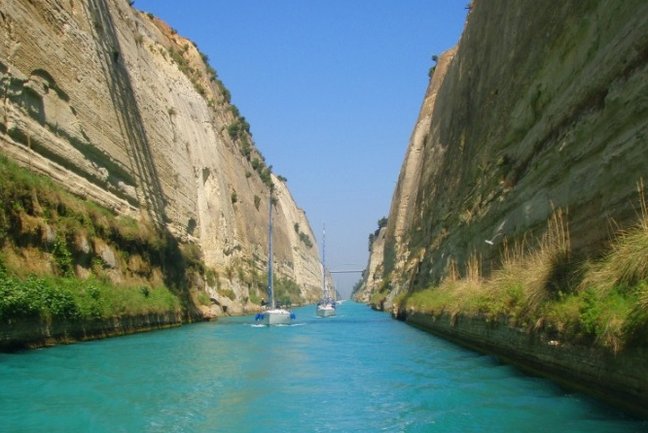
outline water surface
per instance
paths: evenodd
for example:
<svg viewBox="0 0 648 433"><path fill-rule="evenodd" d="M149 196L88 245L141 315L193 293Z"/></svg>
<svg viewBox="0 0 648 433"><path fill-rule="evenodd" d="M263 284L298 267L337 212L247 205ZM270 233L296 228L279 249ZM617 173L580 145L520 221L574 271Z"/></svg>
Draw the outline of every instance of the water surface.
<svg viewBox="0 0 648 433"><path fill-rule="evenodd" d="M242 432L338 432L342 433L385 432L600 432L648 432L648 423L636 420L582 395L566 391L544 379L526 376L492 358L455 346L359 304L347 302L340 306L336 318L317 319L314 307L298 308L296 325L270 328L253 326L253 317L230 318L173 329L0 356L0 432Z"/></svg>

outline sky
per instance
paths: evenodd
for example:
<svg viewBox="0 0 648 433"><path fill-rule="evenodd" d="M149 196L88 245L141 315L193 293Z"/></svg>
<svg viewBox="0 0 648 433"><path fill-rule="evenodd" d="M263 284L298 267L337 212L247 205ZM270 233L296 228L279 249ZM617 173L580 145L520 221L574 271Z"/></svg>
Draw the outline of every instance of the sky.
<svg viewBox="0 0 648 433"><path fill-rule="evenodd" d="M467 15L466 0L185 0L136 0L134 7L163 19L181 35L192 40L207 57L232 96L232 101L249 123L255 144L275 173L288 179L288 186L298 206L304 209L322 251L322 229L326 227L326 264L331 272L364 270L368 260L368 236L377 229L378 220L387 215L398 176L428 83L428 71L434 64L432 58L458 43ZM336 288L346 298L361 275L357 273L334 273Z"/></svg>

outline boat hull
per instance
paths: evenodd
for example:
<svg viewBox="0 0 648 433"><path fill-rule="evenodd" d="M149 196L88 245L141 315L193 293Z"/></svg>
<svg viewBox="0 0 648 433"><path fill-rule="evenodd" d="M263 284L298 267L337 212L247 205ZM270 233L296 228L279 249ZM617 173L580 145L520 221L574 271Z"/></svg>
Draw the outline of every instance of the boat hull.
<svg viewBox="0 0 648 433"><path fill-rule="evenodd" d="M262 324L263 323L268 326L275 325L290 324L292 319L291 313L287 310L283 309L273 309L263 312Z"/></svg>
<svg viewBox="0 0 648 433"><path fill-rule="evenodd" d="M316 312L317 316L322 317L328 317L335 316L336 314L336 309L329 304L325 305L318 305L317 308Z"/></svg>

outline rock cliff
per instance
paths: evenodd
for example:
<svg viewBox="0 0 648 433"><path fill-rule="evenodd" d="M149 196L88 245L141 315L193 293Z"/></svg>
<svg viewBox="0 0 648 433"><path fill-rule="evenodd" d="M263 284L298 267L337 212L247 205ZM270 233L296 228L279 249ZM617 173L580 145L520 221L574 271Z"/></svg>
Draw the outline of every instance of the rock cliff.
<svg viewBox="0 0 648 433"><path fill-rule="evenodd" d="M354 294L355 299L360 302L366 303L370 303L372 293L377 293L381 291L383 287L383 260L385 233L385 227L380 227L373 237L371 242L369 251L370 253L368 262L368 266L363 275L362 288L363 290Z"/></svg>
<svg viewBox="0 0 648 433"><path fill-rule="evenodd" d="M267 229L269 186L274 183L274 250L278 276L299 284L301 302L318 298L321 268L314 236L304 212L297 207L283 179L274 175L253 143L247 122L230 102L229 93L196 45L150 14L137 11L125 0L41 1L5 0L0 5L0 147L3 154L32 170L46 175L76 194L116 212L144 220L184 243L197 243L210 278L197 282L218 304L232 312L241 311L261 296L267 259Z"/></svg>
<svg viewBox="0 0 648 433"><path fill-rule="evenodd" d="M646 174L648 118L648 4L641 1L619 2L600 0L589 2L472 2L465 30L457 47L440 56L430 83L409 145L392 202L384 242L373 245L384 251L372 254L368 269L382 269L382 289L388 305L395 295L427 286L440 280L452 261L462 270L471 255L480 257L485 276L497 263L503 242L532 237L543 231L554 209L566 210L573 254L580 258L596 256L610 239L611 228L624 228L636 221L639 203L635 185ZM366 300L379 288L369 282L355 296Z"/></svg>

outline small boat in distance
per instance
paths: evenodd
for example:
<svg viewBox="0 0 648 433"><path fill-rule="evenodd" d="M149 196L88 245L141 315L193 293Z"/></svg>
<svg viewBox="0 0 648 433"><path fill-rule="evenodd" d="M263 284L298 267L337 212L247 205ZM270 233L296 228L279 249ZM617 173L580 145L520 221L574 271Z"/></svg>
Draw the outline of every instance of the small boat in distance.
<svg viewBox="0 0 648 433"><path fill-rule="evenodd" d="M320 317L328 317L335 316L336 312L335 301L325 300L327 301L320 301L317 305L317 309L316 314Z"/></svg>
<svg viewBox="0 0 648 433"><path fill-rule="evenodd" d="M255 320L259 321L268 326L290 324L291 320L295 320L295 314L286 309L276 305L275 301L273 285L273 260L272 237L272 186L270 190L269 207L269 218L268 241L268 283L267 290L270 301L267 306L266 310L256 315Z"/></svg>
<svg viewBox="0 0 648 433"><path fill-rule="evenodd" d="M336 302L326 282L326 272L325 249L325 228L323 228L322 267L322 298L317 302L316 313L318 317L330 317L336 315Z"/></svg>

